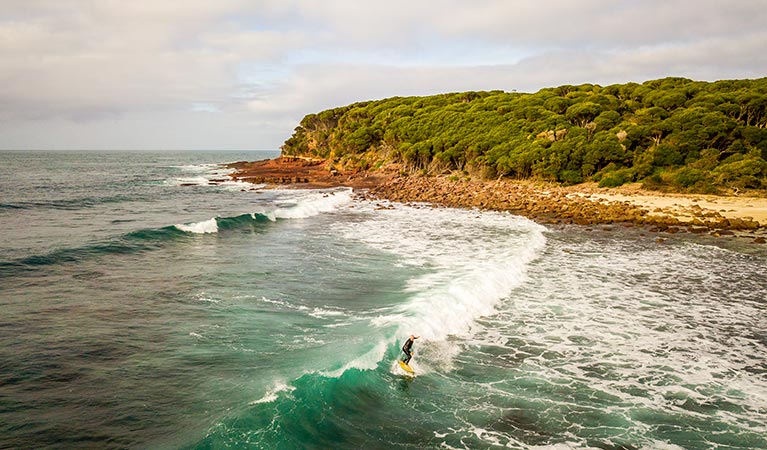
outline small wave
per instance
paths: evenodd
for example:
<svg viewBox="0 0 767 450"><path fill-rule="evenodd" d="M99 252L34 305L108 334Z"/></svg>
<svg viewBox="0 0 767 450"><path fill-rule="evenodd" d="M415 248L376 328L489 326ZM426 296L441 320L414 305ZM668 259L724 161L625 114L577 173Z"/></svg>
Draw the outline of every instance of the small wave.
<svg viewBox="0 0 767 450"><path fill-rule="evenodd" d="M199 234L218 233L218 226L216 218L213 218L208 220L194 223L184 224L179 224L175 225L176 228L182 231L190 233Z"/></svg>
<svg viewBox="0 0 767 450"><path fill-rule="evenodd" d="M205 172L218 169L223 167L222 165L213 163L205 163L203 164L198 164L178 165L168 166L168 167L188 172Z"/></svg>
<svg viewBox="0 0 767 450"><path fill-rule="evenodd" d="M178 169L185 173L175 177L165 180L165 185L176 186L219 186L227 190L250 190L262 188L265 185L258 185L238 180L231 179L229 175L234 172L234 169L229 169L220 164L199 164L195 165L171 166L173 168Z"/></svg>
<svg viewBox="0 0 767 450"><path fill-rule="evenodd" d="M214 185L209 178L201 176L197 177L179 177L168 180L167 179L165 183L172 186L205 186Z"/></svg>
<svg viewBox="0 0 767 450"><path fill-rule="evenodd" d="M43 209L77 210L94 207L102 204L117 203L136 200L135 197L124 195L115 195L111 196L99 197L94 196L88 197L82 197L67 199L38 200L4 203L0 203L0 209L11 209L20 210Z"/></svg>
<svg viewBox="0 0 767 450"><path fill-rule="evenodd" d="M316 307L310 310L307 314L310 316L317 318L322 319L330 317L341 317L346 316L345 312L337 310L333 310Z"/></svg>
<svg viewBox="0 0 767 450"><path fill-rule="evenodd" d="M283 206L273 209L230 217L216 217L204 221L178 224L173 226L183 232L198 234L213 234L223 230L243 228L266 222L273 222L279 219L297 219L308 218L326 212L330 212L351 201L351 189L339 191L309 191L298 194L291 192L294 196L287 200L283 200Z"/></svg>
<svg viewBox="0 0 767 450"><path fill-rule="evenodd" d="M202 292L198 294L193 298L198 302L211 303L217 304L221 302L219 301L221 300L213 298L205 293L206 292Z"/></svg>
<svg viewBox="0 0 767 450"><path fill-rule="evenodd" d="M215 186L225 182L229 181L228 174L233 171L219 164L188 164L190 165L170 166L170 168L176 169L181 172L172 178L165 180L165 184L173 186Z"/></svg>
<svg viewBox="0 0 767 450"><path fill-rule="evenodd" d="M152 241L159 242L167 241L182 237L185 234L173 226L156 229L143 229L128 233L124 237L124 239L134 242L136 241L141 242L148 242Z"/></svg>
<svg viewBox="0 0 767 450"><path fill-rule="evenodd" d="M28 208L21 204L7 203L0 203L0 209L26 209Z"/></svg>
<svg viewBox="0 0 767 450"><path fill-rule="evenodd" d="M26 271L53 265L77 262L106 255L123 254L132 254L157 248L165 242L182 237L186 234L173 227L167 227L159 229L150 229L134 231L109 241L95 243L78 247L58 249L42 255L33 255L12 260L0 262L0 277L14 276Z"/></svg>
<svg viewBox="0 0 767 450"><path fill-rule="evenodd" d="M283 382L279 381L280 382L275 382L272 388L268 390L264 396L256 400L250 402L249 405L254 405L275 402L278 398L279 394L283 392L291 392L295 390L295 387L289 385Z"/></svg>
<svg viewBox="0 0 767 450"><path fill-rule="evenodd" d="M342 317L347 317L348 315L345 311L333 308L309 307L302 305L295 305L289 302L278 300L269 299L262 296L261 301L278 306L285 309L299 312L315 318L324 320L341 318Z"/></svg>
<svg viewBox="0 0 767 450"><path fill-rule="evenodd" d="M229 179L216 184L228 190L235 191L246 191L262 189L267 185L263 184L257 184L236 180Z"/></svg>
<svg viewBox="0 0 767 450"><path fill-rule="evenodd" d="M175 228L186 233L199 234L213 234L223 230L232 230L253 227L274 220L273 216L266 214L253 213L230 217L216 217L204 221L173 225Z"/></svg>
<svg viewBox="0 0 767 450"><path fill-rule="evenodd" d="M330 378L339 378L346 372L353 369L360 370L371 370L377 368L379 364L387 353L390 345L388 341L382 340L377 342L373 348L360 356L348 362L341 367L335 370L322 371L316 372L320 375Z"/></svg>
<svg viewBox="0 0 767 450"><path fill-rule="evenodd" d="M35 270L42 267L60 264L77 262L86 259L109 254L125 254L140 251L146 248L141 245L129 244L121 242L112 242L92 245L75 248L67 248L58 250L42 255L34 255L17 259L10 261L0 262L0 278L8 277L12 277L31 270Z"/></svg>

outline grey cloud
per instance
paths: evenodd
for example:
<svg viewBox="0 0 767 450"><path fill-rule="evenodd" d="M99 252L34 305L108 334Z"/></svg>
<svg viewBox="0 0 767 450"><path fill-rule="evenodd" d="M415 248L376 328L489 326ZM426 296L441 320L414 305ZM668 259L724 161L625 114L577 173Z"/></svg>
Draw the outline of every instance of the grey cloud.
<svg viewBox="0 0 767 450"><path fill-rule="evenodd" d="M47 2L11 3L7 15L0 16L0 59L4 62L0 74L0 116L6 120L31 118L60 117L76 119L98 118L102 111L108 116L121 113L162 110L172 112L200 102L219 102L228 98L240 85L239 66L245 62L279 60L288 49L295 48L303 42L300 34L263 31L245 32L231 26L224 18L239 11L242 5L234 1L212 2L198 1L184 2L183 8L172 2L80 2L82 7L63 10Z"/></svg>
<svg viewBox="0 0 767 450"><path fill-rule="evenodd" d="M150 146L150 140L169 147L203 147L217 140L226 148L277 147L304 114L343 104L398 95L424 95L450 91L494 89L533 91L545 86L590 82L604 84L671 76L705 79L757 77L767 75L765 52L767 13L762 1L659 1L565 0L513 1L509 0L439 1L258 0L114 1L4 0L0 20L0 146L38 145L65 146Z"/></svg>
<svg viewBox="0 0 767 450"><path fill-rule="evenodd" d="M610 0L597 0L573 2L568 0L531 1L480 0L476 2L456 2L451 9L438 9L434 27L447 35L479 37L491 42L506 38L511 45L554 46L560 48L616 48L659 45L669 42L681 42L710 37L734 37L763 29L767 19L767 9L761 0L730 2L715 0L682 0L672 1L654 0L617 2Z"/></svg>

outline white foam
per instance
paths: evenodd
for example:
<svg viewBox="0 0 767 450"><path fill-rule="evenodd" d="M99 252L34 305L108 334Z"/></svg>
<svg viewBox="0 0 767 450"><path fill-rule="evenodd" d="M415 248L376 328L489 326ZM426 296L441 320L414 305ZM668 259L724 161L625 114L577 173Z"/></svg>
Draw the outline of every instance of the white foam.
<svg viewBox="0 0 767 450"><path fill-rule="evenodd" d="M228 169L218 164L194 164L196 165L170 166L185 172L184 176L175 177L165 181L165 184L176 186L219 186L225 189L234 191L249 190L263 188L263 184L258 185L243 181L232 179L228 176L236 170Z"/></svg>
<svg viewBox="0 0 767 450"><path fill-rule="evenodd" d="M372 325L378 328L394 329L398 341L411 334L421 335L424 344L430 341L436 343L426 347L443 348L438 352L434 352L434 363L445 368L445 357L452 357L456 352L445 350L441 343L451 335L470 333L476 319L495 313L498 302L524 281L526 268L545 246L544 228L526 219L503 213L448 209L416 208L399 205L393 209L373 210L369 220L343 225L347 237L361 241L375 248L398 255L402 264L418 268L421 275L414 276L408 283L409 300L403 304L385 311L371 321ZM423 370L429 370L426 361L420 360L418 364L423 364ZM368 205L369 211L375 209Z"/></svg>
<svg viewBox="0 0 767 450"><path fill-rule="evenodd" d="M268 390L264 396L256 400L250 402L250 405L253 405L273 402L278 399L278 395L282 392L292 392L296 388L289 385L282 381L276 381L273 385L271 389Z"/></svg>
<svg viewBox="0 0 767 450"><path fill-rule="evenodd" d="M759 365L764 359L764 345L758 338L767 328L758 318L764 316L767 287L758 277L761 262L746 256L740 257L715 248L687 244L661 245L617 239L608 243L590 240L574 241L567 237L550 239L546 256L528 270L529 284L517 290L494 317L481 321L485 327L462 342L485 350L490 357L481 357L486 364L509 370L510 378L537 380L535 392L520 391L519 396L530 395L551 402L551 409L570 411L573 403L582 403L583 386L598 393L594 404L614 415L631 417L635 411L660 412L693 421L711 422L760 435L767 433L767 382ZM679 449L676 445L644 440L642 448ZM643 422L632 420L631 431L644 436ZM609 408L600 403L599 395L612 399ZM720 402L726 409L714 410Z"/></svg>
<svg viewBox="0 0 767 450"><path fill-rule="evenodd" d="M213 298L209 296L204 292L201 292L195 296L196 300L201 302L212 303L216 304L220 303L220 300L218 299Z"/></svg>
<svg viewBox="0 0 767 450"><path fill-rule="evenodd" d="M307 314L313 317L322 319L332 317L341 317L346 315L346 313L342 311L333 309L318 308L314 308Z"/></svg>
<svg viewBox="0 0 767 450"><path fill-rule="evenodd" d="M337 378L350 369L367 370L375 369L385 353L388 346L388 342L381 340L370 350L361 356L350 361L340 368L336 370L328 371L319 371L318 374L328 377Z"/></svg>
<svg viewBox="0 0 767 450"><path fill-rule="evenodd" d="M523 447L529 450L599 450L599 447L593 447L577 442L564 442L560 443L546 445L533 445ZM658 450L663 449L672 450L668 447L652 447Z"/></svg>
<svg viewBox="0 0 767 450"><path fill-rule="evenodd" d="M256 184L239 180L228 179L228 180L221 182L216 183L217 185L222 187L228 190L235 191L245 191L261 189L265 187L265 184Z"/></svg>
<svg viewBox="0 0 767 450"><path fill-rule="evenodd" d="M195 177L179 177L170 179L165 181L165 183L173 186L190 185L203 186L207 186L210 184L210 180L206 177L202 176L197 176Z"/></svg>
<svg viewBox="0 0 767 450"><path fill-rule="evenodd" d="M255 221L257 219L257 215L260 214L264 216L269 220L273 222L275 222L277 219L273 211L265 211L267 212L259 213L252 213L252 216Z"/></svg>
<svg viewBox="0 0 767 450"><path fill-rule="evenodd" d="M334 319L348 316L345 311L336 308L324 307L326 308L318 307L309 307L302 305L295 305L286 301L270 299L262 296L261 301L279 306L283 308L299 312L318 319Z"/></svg>
<svg viewBox="0 0 767 450"><path fill-rule="evenodd" d="M197 234L201 234L218 233L218 226L216 218L213 218L208 220L194 223L184 224L176 224L175 227L180 230L186 232Z"/></svg>
<svg viewBox="0 0 767 450"><path fill-rule="evenodd" d="M342 206L351 202L352 194L352 188L345 188L329 191L319 191L315 190L297 191L289 191L289 195L287 199L283 199L283 206L276 208L270 212L275 218L284 219L300 219L312 217L326 212L330 212Z"/></svg>
<svg viewBox="0 0 767 450"><path fill-rule="evenodd" d="M218 164L209 163L207 164L200 164L178 165L170 166L170 167L179 169L184 171L191 172L204 172L222 168L222 166Z"/></svg>

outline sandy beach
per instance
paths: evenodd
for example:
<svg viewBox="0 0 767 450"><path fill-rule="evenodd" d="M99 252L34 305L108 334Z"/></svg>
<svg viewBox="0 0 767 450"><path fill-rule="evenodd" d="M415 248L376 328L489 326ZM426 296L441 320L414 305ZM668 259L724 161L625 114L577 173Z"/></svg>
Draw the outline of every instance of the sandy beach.
<svg viewBox="0 0 767 450"><path fill-rule="evenodd" d="M767 198L759 197L735 196L722 196L678 194L659 194L646 191L639 191L635 193L629 193L611 192L586 194L592 200L602 199L615 202L628 202L648 210L648 216L658 216L673 217L685 223L694 221L696 217L718 215L728 219L754 220L762 227L767 227Z"/></svg>

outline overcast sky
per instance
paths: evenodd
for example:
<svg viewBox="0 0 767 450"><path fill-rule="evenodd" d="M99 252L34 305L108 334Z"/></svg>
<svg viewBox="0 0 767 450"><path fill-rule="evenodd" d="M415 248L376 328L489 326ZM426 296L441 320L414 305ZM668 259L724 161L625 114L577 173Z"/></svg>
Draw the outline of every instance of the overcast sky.
<svg viewBox="0 0 767 450"><path fill-rule="evenodd" d="M376 0L0 0L0 149L277 149L305 114L362 100L473 90L535 91L543 87L591 82L602 85L675 76L704 80L767 77L767 3L763 0L645 0L639 1L565 0Z"/></svg>

